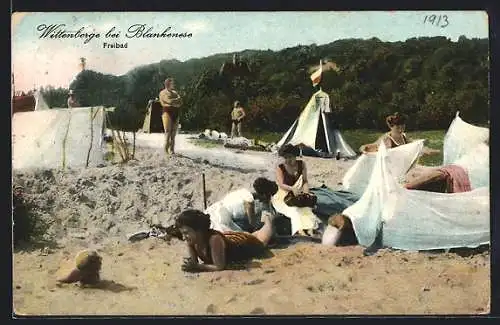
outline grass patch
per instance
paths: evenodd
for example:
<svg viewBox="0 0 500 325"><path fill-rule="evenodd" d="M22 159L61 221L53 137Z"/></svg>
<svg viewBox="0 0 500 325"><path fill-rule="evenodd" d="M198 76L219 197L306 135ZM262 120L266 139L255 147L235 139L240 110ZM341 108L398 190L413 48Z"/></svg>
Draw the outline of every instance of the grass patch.
<svg viewBox="0 0 500 325"><path fill-rule="evenodd" d="M442 150L444 137L446 130L428 130L426 131L415 131L407 132L408 137L414 140L421 139L425 139L425 145L430 148L441 150L441 153L422 157L419 161L420 164L428 166L437 166L442 164L443 158ZM348 144L357 152L360 146L364 144L371 143L377 140L384 132L374 130L358 129L356 130L341 130L342 135ZM279 141L284 134L285 133L271 132L258 133L256 132L247 132L243 135L250 139L254 139L268 143L275 143ZM212 148L221 145L215 141L204 139L195 139L194 144L207 148Z"/></svg>
<svg viewBox="0 0 500 325"><path fill-rule="evenodd" d="M415 131L407 132L407 136L411 139L415 140L420 139L425 139L425 145L430 148L441 150L441 153L420 158L419 163L420 164L428 166L437 166L442 164L443 158L442 150L444 137L446 130L430 130L426 131ZM377 140L377 139L386 132L362 129L357 130L345 130L341 131L342 134L347 143L357 152L360 146L364 144L371 143Z"/></svg>
<svg viewBox="0 0 500 325"><path fill-rule="evenodd" d="M266 143L275 143L277 142L283 137L284 133L272 132L266 132L262 133L256 132L246 132L244 135L245 137L259 141L262 141Z"/></svg>

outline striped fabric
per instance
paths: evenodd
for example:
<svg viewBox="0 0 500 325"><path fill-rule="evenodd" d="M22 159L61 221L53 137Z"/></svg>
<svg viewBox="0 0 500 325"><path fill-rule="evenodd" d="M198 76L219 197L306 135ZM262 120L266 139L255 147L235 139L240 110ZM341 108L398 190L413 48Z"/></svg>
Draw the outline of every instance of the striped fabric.
<svg viewBox="0 0 500 325"><path fill-rule="evenodd" d="M226 259L227 263L244 261L260 255L264 252L265 248L264 244L257 238L251 234L247 232L234 232L230 231L221 233L219 233L223 235L226 245ZM215 229L211 231L216 232Z"/></svg>

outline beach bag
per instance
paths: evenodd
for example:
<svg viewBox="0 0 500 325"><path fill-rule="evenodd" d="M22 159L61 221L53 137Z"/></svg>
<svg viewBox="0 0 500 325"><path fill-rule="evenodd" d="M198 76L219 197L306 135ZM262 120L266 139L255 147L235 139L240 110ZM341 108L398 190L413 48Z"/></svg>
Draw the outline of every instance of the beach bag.
<svg viewBox="0 0 500 325"><path fill-rule="evenodd" d="M285 196L284 201L284 203L289 206L300 207L309 207L311 208L315 207L317 201L317 197L315 195L308 193L302 193L296 196L294 195L292 191L291 191Z"/></svg>

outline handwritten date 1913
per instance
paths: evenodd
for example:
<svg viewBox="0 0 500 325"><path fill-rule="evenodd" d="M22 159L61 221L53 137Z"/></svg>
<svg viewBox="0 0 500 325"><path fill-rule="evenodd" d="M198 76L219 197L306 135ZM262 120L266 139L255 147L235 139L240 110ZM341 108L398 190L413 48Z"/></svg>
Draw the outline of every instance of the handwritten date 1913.
<svg viewBox="0 0 500 325"><path fill-rule="evenodd" d="M436 15L432 14L434 15L426 15L424 19L424 24L426 24L426 23L434 25L438 27L443 28L447 27L449 24L449 19L447 15Z"/></svg>

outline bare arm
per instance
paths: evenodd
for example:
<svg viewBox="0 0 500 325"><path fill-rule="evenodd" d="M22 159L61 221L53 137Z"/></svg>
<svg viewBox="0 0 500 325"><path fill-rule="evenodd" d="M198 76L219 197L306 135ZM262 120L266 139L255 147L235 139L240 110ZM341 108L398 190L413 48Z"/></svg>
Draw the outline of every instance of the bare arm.
<svg viewBox="0 0 500 325"><path fill-rule="evenodd" d="M162 107L171 106L176 107L180 107L182 103L182 100L180 96L177 92L171 91L170 92L165 89L159 93L159 100Z"/></svg>
<svg viewBox="0 0 500 325"><path fill-rule="evenodd" d="M408 189L413 189L417 190L431 183L444 180L446 178L444 174L437 169L431 169L433 170L428 170L423 173L415 178L403 186Z"/></svg>
<svg viewBox="0 0 500 325"><path fill-rule="evenodd" d="M363 153L376 152L378 148L378 145L375 143L369 143L371 144L366 144L361 146L359 149L360 152Z"/></svg>
<svg viewBox="0 0 500 325"><path fill-rule="evenodd" d="M284 178L283 171L278 167L277 166L276 175L276 182L280 188L286 191L293 191L293 187L288 185L284 184Z"/></svg>
<svg viewBox="0 0 500 325"><path fill-rule="evenodd" d="M241 109L240 112L241 110L241 115L239 119L242 120L246 115L245 111L242 107Z"/></svg>
<svg viewBox="0 0 500 325"><path fill-rule="evenodd" d="M304 161L302 161L303 168L302 170L303 184L302 188L302 192L307 193L309 193L309 187L307 173L306 165Z"/></svg>
<svg viewBox="0 0 500 325"><path fill-rule="evenodd" d="M189 257L193 262L198 263L198 256L196 252L196 251L192 245L188 244Z"/></svg>
<svg viewBox="0 0 500 325"><path fill-rule="evenodd" d="M255 206L254 202L244 202L244 207L245 213L247 217L250 224L250 225L254 226L256 222L255 210Z"/></svg>
<svg viewBox="0 0 500 325"><path fill-rule="evenodd" d="M161 90L158 97L159 99L159 101L162 107L170 106L170 104L167 92L166 90Z"/></svg>
<svg viewBox="0 0 500 325"><path fill-rule="evenodd" d="M213 264L197 264L196 271L220 271L225 269L226 265L225 243L223 238L219 235L213 235L209 240L209 242Z"/></svg>
<svg viewBox="0 0 500 325"><path fill-rule="evenodd" d="M359 149L360 153L376 152L378 151L378 147L382 140L387 148L391 148L392 144L389 138L385 135L385 134L380 137L373 143L362 145Z"/></svg>
<svg viewBox="0 0 500 325"><path fill-rule="evenodd" d="M431 155L440 153L441 151L437 149L433 149L426 146L425 145L422 151L422 155Z"/></svg>

